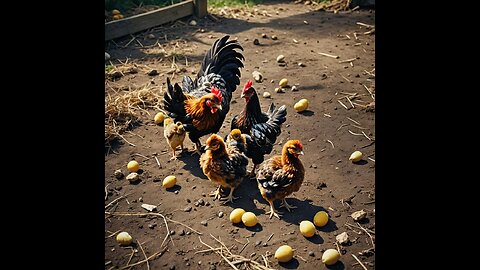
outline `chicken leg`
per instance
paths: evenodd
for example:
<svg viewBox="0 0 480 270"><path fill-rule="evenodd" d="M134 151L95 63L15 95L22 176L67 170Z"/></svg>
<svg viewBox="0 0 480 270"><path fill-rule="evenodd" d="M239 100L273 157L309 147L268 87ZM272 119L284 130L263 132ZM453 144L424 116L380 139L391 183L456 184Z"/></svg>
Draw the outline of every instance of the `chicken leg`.
<svg viewBox="0 0 480 270"><path fill-rule="evenodd" d="M233 186L230 190L230 192L228 196L224 198L220 198L219 200L225 200L224 204L228 203L226 202L232 202L232 204L234 199L238 199L238 197L234 197L233 194L234 189Z"/></svg>
<svg viewBox="0 0 480 270"><path fill-rule="evenodd" d="M254 165L250 173L249 174L250 179L251 178L255 178L256 175L255 172L257 165L258 164L254 164Z"/></svg>
<svg viewBox="0 0 480 270"><path fill-rule="evenodd" d="M270 205L270 211L265 214L269 214L270 213L269 219L270 218L271 220L272 216L278 217L276 218L280 219L280 217L279 215L275 210L274 206L273 201L268 201Z"/></svg>
<svg viewBox="0 0 480 270"><path fill-rule="evenodd" d="M194 152L192 153L192 157L195 154L197 154L201 156L202 155L201 148L202 150L202 146L200 142L201 141L196 141L195 144Z"/></svg>
<svg viewBox="0 0 480 270"><path fill-rule="evenodd" d="M285 198L282 201L282 203L280 207L282 207L286 208L290 213L292 211L289 209L294 209L298 207L296 207L288 204Z"/></svg>
<svg viewBox="0 0 480 270"><path fill-rule="evenodd" d="M173 156L169 159L172 160L177 160L176 153L176 149L174 148L172 148L173 152Z"/></svg>
<svg viewBox="0 0 480 270"><path fill-rule="evenodd" d="M219 185L216 191L213 192L208 195L214 197L213 200L216 200L217 198L219 199L221 198L221 194L220 189L221 189L221 185Z"/></svg>

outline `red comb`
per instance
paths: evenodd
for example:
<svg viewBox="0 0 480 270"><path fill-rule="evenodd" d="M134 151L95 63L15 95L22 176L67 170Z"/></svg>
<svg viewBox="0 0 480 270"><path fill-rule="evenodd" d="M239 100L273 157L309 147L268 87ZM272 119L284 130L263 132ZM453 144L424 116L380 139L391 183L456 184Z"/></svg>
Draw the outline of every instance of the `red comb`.
<svg viewBox="0 0 480 270"><path fill-rule="evenodd" d="M249 89L252 85L254 83L250 80L248 80L243 89L242 93Z"/></svg>
<svg viewBox="0 0 480 270"><path fill-rule="evenodd" d="M220 90L214 86L212 86L211 90L211 94L212 93L217 96L217 97L219 100L219 102L222 102L222 94Z"/></svg>
<svg viewBox="0 0 480 270"><path fill-rule="evenodd" d="M298 145L301 150L303 150L303 147L302 143L298 142Z"/></svg>

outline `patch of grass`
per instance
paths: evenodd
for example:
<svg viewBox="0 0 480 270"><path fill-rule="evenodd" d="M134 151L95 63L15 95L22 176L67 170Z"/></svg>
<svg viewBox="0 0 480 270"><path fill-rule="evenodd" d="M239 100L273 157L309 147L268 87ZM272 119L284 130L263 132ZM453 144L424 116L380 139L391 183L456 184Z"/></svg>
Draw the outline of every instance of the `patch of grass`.
<svg viewBox="0 0 480 270"><path fill-rule="evenodd" d="M113 66L109 64L106 64L105 67L105 72L107 73L111 71L112 69L113 71Z"/></svg>
<svg viewBox="0 0 480 270"><path fill-rule="evenodd" d="M262 0L208 0L208 7L217 7L215 8L227 6L229 7L242 6L244 7L246 3L248 6L253 6L259 4L263 2Z"/></svg>

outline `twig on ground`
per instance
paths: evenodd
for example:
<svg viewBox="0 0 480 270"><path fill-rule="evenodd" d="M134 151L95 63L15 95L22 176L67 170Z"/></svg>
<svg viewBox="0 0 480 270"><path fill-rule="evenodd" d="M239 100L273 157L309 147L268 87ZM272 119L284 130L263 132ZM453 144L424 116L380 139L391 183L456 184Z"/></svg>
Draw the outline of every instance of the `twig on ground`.
<svg viewBox="0 0 480 270"><path fill-rule="evenodd" d="M151 159L147 157L138 153L134 153L133 155L135 156L139 156L145 158L147 160Z"/></svg>
<svg viewBox="0 0 480 270"><path fill-rule="evenodd" d="M375 203L375 200L371 201L363 203L365 205Z"/></svg>
<svg viewBox="0 0 480 270"><path fill-rule="evenodd" d="M342 124L338 129L337 127L337 131L341 129L342 127L350 125L348 124Z"/></svg>
<svg viewBox="0 0 480 270"><path fill-rule="evenodd" d="M349 117L347 117L347 119L357 124L357 125L361 126L362 125L358 122Z"/></svg>
<svg viewBox="0 0 480 270"><path fill-rule="evenodd" d="M159 168L163 168L162 167L157 157L155 155L154 157L159 167Z"/></svg>
<svg viewBox="0 0 480 270"><path fill-rule="evenodd" d="M359 136L363 136L363 134L359 133L361 134L357 133L355 133L350 130L348 130L349 133L353 135Z"/></svg>
<svg viewBox="0 0 480 270"><path fill-rule="evenodd" d="M121 138L130 145L136 147L136 145L130 142L124 138L121 134L117 133L115 134Z"/></svg>
<svg viewBox="0 0 480 270"><path fill-rule="evenodd" d="M141 244L138 240L138 239L136 240L145 258L147 266L147 270L150 270L150 268L149 264L148 259L144 250Z"/></svg>
<svg viewBox="0 0 480 270"><path fill-rule="evenodd" d="M356 108L355 107L349 97L347 96L346 98L350 104L351 104L352 108Z"/></svg>
<svg viewBox="0 0 480 270"><path fill-rule="evenodd" d="M357 260L360 265L366 270L368 270L364 264L353 254L351 254L355 259L356 260Z"/></svg>
<svg viewBox="0 0 480 270"><path fill-rule="evenodd" d="M369 157L368 158L368 159L374 162L375 162L375 159L373 159Z"/></svg>
<svg viewBox="0 0 480 270"><path fill-rule="evenodd" d="M163 250L155 253L146 259L133 264L130 264L125 266L121 268L120 269L120 270L130 268L137 265L141 264L150 260L155 257L163 255L165 253L163 252L167 250L167 248L166 246Z"/></svg>
<svg viewBox="0 0 480 270"><path fill-rule="evenodd" d="M351 62L357 59L358 58L350 58L352 59L348 59L337 62L339 63L344 63Z"/></svg>
<svg viewBox="0 0 480 270"><path fill-rule="evenodd" d="M367 24L360 22L355 23L358 25L364 26L368 28L374 28L374 26L372 25Z"/></svg>
<svg viewBox="0 0 480 270"><path fill-rule="evenodd" d="M265 243L267 243L270 239L271 241L272 236L273 238L274 233L272 233L268 238Z"/></svg>
<svg viewBox="0 0 480 270"><path fill-rule="evenodd" d="M123 198L124 197L126 196L124 196L123 195L113 200L108 204L105 206L105 210L106 209L112 205L114 205L112 204L119 200Z"/></svg>
<svg viewBox="0 0 480 270"><path fill-rule="evenodd" d="M319 52L318 54L329 57L337 59L340 57L338 56L325 53L321 53Z"/></svg>
<svg viewBox="0 0 480 270"><path fill-rule="evenodd" d="M370 141L372 141L372 139L366 135L364 131L362 131L362 134Z"/></svg>
<svg viewBox="0 0 480 270"><path fill-rule="evenodd" d="M364 228L357 222L357 224L360 228L361 229L366 232L369 237L370 237L372 244L373 247L375 247L375 245L372 235Z"/></svg>
<svg viewBox="0 0 480 270"><path fill-rule="evenodd" d="M339 100L337 100L347 111L349 109L346 105Z"/></svg>
<svg viewBox="0 0 480 270"><path fill-rule="evenodd" d="M325 140L328 142L332 145L332 148L335 148L333 142L329 140Z"/></svg>

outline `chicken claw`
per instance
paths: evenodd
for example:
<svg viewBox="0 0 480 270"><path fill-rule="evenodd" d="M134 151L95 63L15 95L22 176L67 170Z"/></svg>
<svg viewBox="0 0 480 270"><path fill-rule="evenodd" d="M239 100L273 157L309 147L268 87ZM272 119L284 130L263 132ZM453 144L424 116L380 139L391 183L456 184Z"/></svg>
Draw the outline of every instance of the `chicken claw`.
<svg viewBox="0 0 480 270"><path fill-rule="evenodd" d="M269 214L270 213L269 219L270 218L271 220L272 216L278 217L276 218L280 219L280 217L279 215L275 210L274 206L272 202L269 202L270 206L270 211L265 214Z"/></svg>
<svg viewBox="0 0 480 270"><path fill-rule="evenodd" d="M291 205L290 206L287 202L285 198L282 201L282 203L280 207L284 207L285 208L290 212L292 211L289 209L294 209L298 207Z"/></svg>
<svg viewBox="0 0 480 270"><path fill-rule="evenodd" d="M221 186L219 186L216 191L213 192L208 195L214 197L213 200L216 200L218 197L219 201L221 197L221 191L220 193Z"/></svg>
<svg viewBox="0 0 480 270"><path fill-rule="evenodd" d="M240 197L235 197L233 196L233 192L234 188L232 188L231 187L230 192L228 196L224 198L221 198L218 200L225 201L224 204L228 203L229 202L233 203L234 198L235 199L237 199Z"/></svg>

